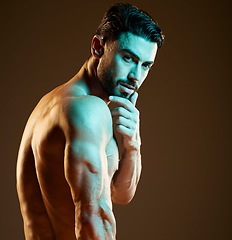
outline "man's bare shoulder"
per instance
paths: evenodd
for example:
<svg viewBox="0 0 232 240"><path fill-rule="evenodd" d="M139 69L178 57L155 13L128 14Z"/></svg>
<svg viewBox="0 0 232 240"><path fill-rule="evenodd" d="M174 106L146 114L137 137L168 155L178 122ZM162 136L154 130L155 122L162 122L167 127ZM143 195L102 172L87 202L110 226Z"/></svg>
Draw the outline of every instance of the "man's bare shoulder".
<svg viewBox="0 0 232 240"><path fill-rule="evenodd" d="M65 120L65 123L68 124L68 128L70 129L70 127L79 131L85 131L85 132L89 130L91 132L100 131L103 129L111 135L112 121L111 114L109 108L105 102L101 98L90 95L85 96L71 97L64 100L62 110L62 114Z"/></svg>
<svg viewBox="0 0 232 240"><path fill-rule="evenodd" d="M109 109L107 105L101 98L95 96L89 95L84 96L72 97L71 97L64 100L63 104L65 112L66 112L71 119L74 117L85 117L85 116L89 118L95 116L93 117L97 119L98 117L102 118L104 116L109 114L110 113Z"/></svg>

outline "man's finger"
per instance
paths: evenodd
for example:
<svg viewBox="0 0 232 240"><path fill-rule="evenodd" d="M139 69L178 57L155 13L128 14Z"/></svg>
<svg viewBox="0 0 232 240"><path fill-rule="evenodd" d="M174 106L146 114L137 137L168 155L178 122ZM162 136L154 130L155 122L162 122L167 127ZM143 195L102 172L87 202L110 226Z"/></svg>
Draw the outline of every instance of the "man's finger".
<svg viewBox="0 0 232 240"><path fill-rule="evenodd" d="M132 109L131 108L130 105L132 106L132 104L130 100L120 97L116 96L110 96L109 99L111 101L117 104L118 104L128 110Z"/></svg>
<svg viewBox="0 0 232 240"><path fill-rule="evenodd" d="M135 106L138 98L138 94L139 93L135 92L131 95L130 99L131 103Z"/></svg>

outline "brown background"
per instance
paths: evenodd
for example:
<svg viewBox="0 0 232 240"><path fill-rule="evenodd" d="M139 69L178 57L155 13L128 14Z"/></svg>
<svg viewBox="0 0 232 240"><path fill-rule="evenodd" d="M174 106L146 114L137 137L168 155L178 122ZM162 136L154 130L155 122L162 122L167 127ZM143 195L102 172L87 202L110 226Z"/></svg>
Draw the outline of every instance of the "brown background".
<svg viewBox="0 0 232 240"><path fill-rule="evenodd" d="M128 206L115 206L119 240L139 240L143 239L166 240L232 240L231 175L231 17L230 1L182 0L176 1L170 0L130 1L150 13L156 19L166 35L165 44L159 52L155 66L141 90L138 105L141 112L143 169L141 181L134 200ZM22 222L15 189L15 167L18 148L22 132L28 117L38 100L51 89L71 78L78 70L90 53L90 42L96 28L105 11L114 1L5 1L1 1L1 73L1 118L1 146L0 186L1 190L0 203L1 208L0 223L0 240L23 240Z"/></svg>

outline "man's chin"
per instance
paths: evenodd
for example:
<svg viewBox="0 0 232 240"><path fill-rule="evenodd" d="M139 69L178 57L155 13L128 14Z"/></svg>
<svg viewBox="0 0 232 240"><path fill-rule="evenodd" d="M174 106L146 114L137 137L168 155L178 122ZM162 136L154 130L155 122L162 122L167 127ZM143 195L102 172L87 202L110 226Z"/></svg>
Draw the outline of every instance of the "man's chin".
<svg viewBox="0 0 232 240"><path fill-rule="evenodd" d="M132 95L134 94L129 94L125 92L119 93L121 92L115 92L111 95L121 97L126 99L130 99L131 95Z"/></svg>
<svg viewBox="0 0 232 240"><path fill-rule="evenodd" d="M130 99L130 98L132 94L130 94L130 95L126 93L122 93L121 95L123 98Z"/></svg>

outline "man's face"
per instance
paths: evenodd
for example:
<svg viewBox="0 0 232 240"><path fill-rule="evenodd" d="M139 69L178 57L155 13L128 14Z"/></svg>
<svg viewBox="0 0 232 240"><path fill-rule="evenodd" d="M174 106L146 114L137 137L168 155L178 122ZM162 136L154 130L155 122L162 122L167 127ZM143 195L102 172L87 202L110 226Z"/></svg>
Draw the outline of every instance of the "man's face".
<svg viewBox="0 0 232 240"><path fill-rule="evenodd" d="M157 44L144 39L131 33L124 33L120 35L118 40L111 43L106 43L104 47L104 54L100 59L98 67L97 72L98 77L104 89L109 96L112 95L117 96L124 97L129 99L132 94L139 89L143 82L147 76L150 69L154 62L157 51Z"/></svg>

